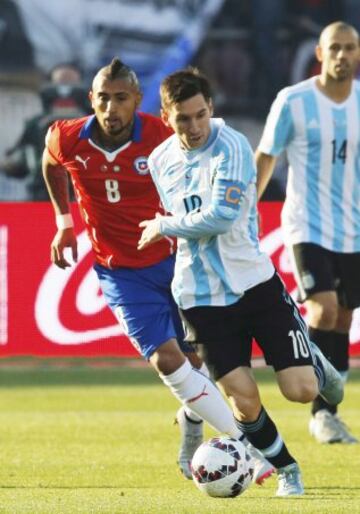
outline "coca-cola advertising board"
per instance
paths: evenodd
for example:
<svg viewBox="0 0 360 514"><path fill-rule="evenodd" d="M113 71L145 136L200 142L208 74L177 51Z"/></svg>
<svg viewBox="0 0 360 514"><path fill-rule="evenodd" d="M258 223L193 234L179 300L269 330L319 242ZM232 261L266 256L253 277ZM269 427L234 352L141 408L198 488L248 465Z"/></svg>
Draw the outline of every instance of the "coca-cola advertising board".
<svg viewBox="0 0 360 514"><path fill-rule="evenodd" d="M0 208L0 356L30 355L37 356L113 356L132 357L138 355L110 310L106 306L98 284L96 275L92 268L93 258L90 244L80 219L76 205L72 207L78 239L78 262L66 270L60 270L50 263L50 243L56 232L52 207L47 203L1 203ZM282 203L261 203L262 233L261 242L263 250L269 253L292 295L296 297L296 289L287 252L283 245L279 223ZM360 313L356 310L351 331L351 355L360 354ZM260 353L255 347L255 355Z"/></svg>

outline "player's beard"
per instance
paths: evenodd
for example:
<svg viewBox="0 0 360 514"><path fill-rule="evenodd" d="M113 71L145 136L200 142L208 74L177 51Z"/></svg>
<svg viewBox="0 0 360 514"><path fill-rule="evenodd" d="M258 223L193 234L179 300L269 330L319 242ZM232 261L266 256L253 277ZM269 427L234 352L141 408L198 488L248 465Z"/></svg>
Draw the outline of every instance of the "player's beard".
<svg viewBox="0 0 360 514"><path fill-rule="evenodd" d="M109 125L103 129L105 133L105 135L111 138L118 139L125 139L130 136L132 130L133 123L132 119L129 123L125 124L125 125L120 122L119 126L115 128L116 127L112 128Z"/></svg>
<svg viewBox="0 0 360 514"><path fill-rule="evenodd" d="M356 69L349 64L346 64L342 66L335 66L334 71L334 77L336 81L341 82L347 81L352 79L354 76Z"/></svg>
<svg viewBox="0 0 360 514"><path fill-rule="evenodd" d="M119 124L116 128L112 128L106 123L102 122L97 124L94 135L95 136L95 140L100 146L108 149L111 148L116 148L124 144L129 141L133 125L132 119L129 123L123 125L121 119Z"/></svg>

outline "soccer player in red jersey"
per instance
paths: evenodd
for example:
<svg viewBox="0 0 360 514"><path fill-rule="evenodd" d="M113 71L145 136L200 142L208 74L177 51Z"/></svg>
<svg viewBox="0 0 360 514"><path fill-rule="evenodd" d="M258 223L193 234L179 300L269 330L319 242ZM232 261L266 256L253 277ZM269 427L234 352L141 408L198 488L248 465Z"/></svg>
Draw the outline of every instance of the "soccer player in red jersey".
<svg viewBox="0 0 360 514"><path fill-rule="evenodd" d="M140 222L144 219L152 219L156 214L164 212L147 166L147 159L153 149L170 136L169 130L160 119L137 111L142 97L136 74L116 58L111 64L99 70L94 79L89 96L95 115L78 119L57 121L48 130L43 158L43 173L56 215L57 232L51 244L51 261L63 269L71 265L64 255L64 249L70 246L74 262L77 258L77 243L70 211L67 176L70 175L80 209L95 255L95 268L105 298L133 344L151 364L164 382L183 405L176 415L182 431L182 440L179 456L179 467L187 478L191 478L190 461L195 450L202 440L202 419L206 420L219 431L238 438L242 435L235 424L231 411L216 387L208 377L207 369L192 349L183 342L182 326L170 288L174 264L174 241L166 237L141 253L136 249L141 233ZM270 474L266 466L257 477L260 482L263 475Z"/></svg>

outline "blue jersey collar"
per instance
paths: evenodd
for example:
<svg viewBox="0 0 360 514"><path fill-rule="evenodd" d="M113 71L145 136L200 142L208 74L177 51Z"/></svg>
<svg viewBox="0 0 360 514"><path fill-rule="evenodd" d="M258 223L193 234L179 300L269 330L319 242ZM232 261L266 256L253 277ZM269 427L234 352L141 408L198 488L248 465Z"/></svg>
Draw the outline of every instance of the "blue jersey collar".
<svg viewBox="0 0 360 514"><path fill-rule="evenodd" d="M96 120L95 115L91 115L86 121L82 127L79 135L79 139L89 139L91 136L92 129ZM142 122L140 117L138 113L135 113L134 118L134 124L131 136L131 140L134 142L140 142L142 134Z"/></svg>

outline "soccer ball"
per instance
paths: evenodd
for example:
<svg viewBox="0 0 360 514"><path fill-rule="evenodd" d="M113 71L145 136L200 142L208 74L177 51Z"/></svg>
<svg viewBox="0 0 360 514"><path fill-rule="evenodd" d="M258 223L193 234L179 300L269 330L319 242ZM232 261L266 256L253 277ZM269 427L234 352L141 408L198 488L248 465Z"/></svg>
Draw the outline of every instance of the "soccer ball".
<svg viewBox="0 0 360 514"><path fill-rule="evenodd" d="M197 487L206 494L213 497L234 497L240 495L248 488L251 483L254 471L252 458L247 451L245 447L240 441L226 436L213 438L201 444L196 451L193 457L191 464L193 479Z"/></svg>

